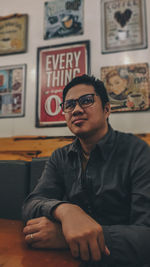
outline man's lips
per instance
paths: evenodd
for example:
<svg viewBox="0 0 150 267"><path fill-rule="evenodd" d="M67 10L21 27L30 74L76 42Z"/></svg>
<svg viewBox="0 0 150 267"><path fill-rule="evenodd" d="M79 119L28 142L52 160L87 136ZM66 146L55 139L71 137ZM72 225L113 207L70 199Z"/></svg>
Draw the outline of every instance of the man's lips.
<svg viewBox="0 0 150 267"><path fill-rule="evenodd" d="M80 124L87 120L88 119L82 118L77 118L73 120L72 123L73 124L78 125L76 124Z"/></svg>

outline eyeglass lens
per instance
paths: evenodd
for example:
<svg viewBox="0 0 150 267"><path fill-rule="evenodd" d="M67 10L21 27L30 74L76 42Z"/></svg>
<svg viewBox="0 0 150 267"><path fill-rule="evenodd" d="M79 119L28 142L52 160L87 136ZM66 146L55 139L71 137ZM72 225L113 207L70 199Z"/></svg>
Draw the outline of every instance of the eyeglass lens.
<svg viewBox="0 0 150 267"><path fill-rule="evenodd" d="M64 102L64 107L63 105L64 112L67 111L65 112L73 110L75 108L77 101L82 108L83 106L83 108L88 106L94 103L94 94L87 94L85 95L84 95L77 99L71 99Z"/></svg>

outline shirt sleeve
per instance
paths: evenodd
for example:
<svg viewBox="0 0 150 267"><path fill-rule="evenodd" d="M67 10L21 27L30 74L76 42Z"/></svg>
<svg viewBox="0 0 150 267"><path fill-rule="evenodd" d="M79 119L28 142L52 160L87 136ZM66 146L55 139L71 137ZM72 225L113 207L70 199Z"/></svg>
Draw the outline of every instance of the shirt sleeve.
<svg viewBox="0 0 150 267"><path fill-rule="evenodd" d="M131 180L131 201L130 220L128 225L115 225L103 226L103 230L106 243L111 252L111 255L109 259L111 263L128 265L129 266L139 266L141 267L145 264L150 264L150 250L149 252L150 244L150 148L147 144L143 143L136 147L136 152L131 160L131 168L130 172Z"/></svg>
<svg viewBox="0 0 150 267"><path fill-rule="evenodd" d="M33 191L33 192L29 194L29 195L24 202L22 210L22 215L23 219L25 222L30 219L39 217L44 216L54 221L54 217L52 215L53 209L57 207L59 205L68 202L63 200L64 196L64 191L65 193L60 165L60 161L59 157L60 157L58 150L56 150L51 156L47 162L44 169L43 173L37 185Z"/></svg>

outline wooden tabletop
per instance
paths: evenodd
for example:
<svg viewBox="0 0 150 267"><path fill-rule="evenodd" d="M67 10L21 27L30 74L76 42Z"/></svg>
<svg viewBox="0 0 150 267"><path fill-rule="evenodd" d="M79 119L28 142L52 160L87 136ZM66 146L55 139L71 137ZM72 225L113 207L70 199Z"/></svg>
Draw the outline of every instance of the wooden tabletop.
<svg viewBox="0 0 150 267"><path fill-rule="evenodd" d="M24 235L22 232L23 226L23 222L19 221L0 219L0 266L7 267L77 267L81 266L79 261L73 259L69 251L61 250L63 251L53 250L38 250L29 248L26 244L24 240Z"/></svg>

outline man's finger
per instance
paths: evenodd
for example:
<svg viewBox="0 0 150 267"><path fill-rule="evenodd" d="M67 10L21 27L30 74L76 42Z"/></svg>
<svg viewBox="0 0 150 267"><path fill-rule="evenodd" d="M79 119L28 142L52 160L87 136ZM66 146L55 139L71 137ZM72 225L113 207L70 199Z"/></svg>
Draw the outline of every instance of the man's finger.
<svg viewBox="0 0 150 267"><path fill-rule="evenodd" d="M76 258L78 258L80 256L79 245L75 242L70 242L69 246L71 251L72 256Z"/></svg>
<svg viewBox="0 0 150 267"><path fill-rule="evenodd" d="M89 242L89 247L92 260L95 261L99 261L101 258L101 252L100 247L98 243L97 239L92 239L90 243Z"/></svg>
<svg viewBox="0 0 150 267"><path fill-rule="evenodd" d="M30 226L25 226L23 230L23 233L26 235L35 233L39 231L39 227L38 229L37 225L28 225Z"/></svg>
<svg viewBox="0 0 150 267"><path fill-rule="evenodd" d="M104 254L108 256L110 255L110 251L106 245L105 248Z"/></svg>
<svg viewBox="0 0 150 267"><path fill-rule="evenodd" d="M79 245L80 245L80 255L81 259L85 261L89 261L90 259L90 253L88 243L85 241L81 241Z"/></svg>
<svg viewBox="0 0 150 267"><path fill-rule="evenodd" d="M40 238L38 233L33 233L35 234L29 234L25 236L25 241L29 244L36 243L34 242L40 241Z"/></svg>
<svg viewBox="0 0 150 267"><path fill-rule="evenodd" d="M44 217L38 217L40 218L35 218L27 221L26 225L28 225L37 224L41 222L41 219Z"/></svg>
<svg viewBox="0 0 150 267"><path fill-rule="evenodd" d="M100 250L103 254L105 251L105 242L104 237L102 232L101 235L100 233L97 239L98 244L100 248Z"/></svg>

